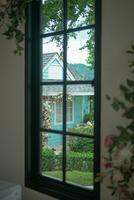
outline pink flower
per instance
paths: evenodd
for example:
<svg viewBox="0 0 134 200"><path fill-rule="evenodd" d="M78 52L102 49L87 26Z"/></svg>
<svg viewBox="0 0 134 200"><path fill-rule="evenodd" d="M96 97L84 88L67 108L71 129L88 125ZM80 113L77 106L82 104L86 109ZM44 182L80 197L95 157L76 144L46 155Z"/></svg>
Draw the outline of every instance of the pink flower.
<svg viewBox="0 0 134 200"><path fill-rule="evenodd" d="M105 138L104 143L105 147L110 148L112 146L113 142L113 135L107 135Z"/></svg>

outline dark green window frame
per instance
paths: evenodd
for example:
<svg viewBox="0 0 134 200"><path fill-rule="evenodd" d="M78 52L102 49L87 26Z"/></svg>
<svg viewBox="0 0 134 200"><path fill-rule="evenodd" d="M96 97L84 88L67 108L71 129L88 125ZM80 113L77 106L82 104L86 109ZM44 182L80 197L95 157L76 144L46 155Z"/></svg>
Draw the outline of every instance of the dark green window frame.
<svg viewBox="0 0 134 200"><path fill-rule="evenodd" d="M26 41L25 58L26 62L25 75L26 78L25 83L25 122L25 161L25 186L40 192L44 193L62 200L90 200L99 200L100 192L100 188L99 184L94 183L94 190L88 190L71 184L65 183L65 170L63 172L63 182L47 177L44 177L39 174L39 165L40 159L39 155L40 143L39 137L40 133L40 129L39 124L40 124L39 115L40 99L39 101L40 91L40 73L39 69L40 63L40 37L41 39L39 22L40 22L40 0L33 0L29 6L26 11L27 20L26 29ZM70 32L82 30L86 30L88 28L95 28L95 79L91 82L95 87L95 103L94 107L95 115L94 119L95 123L94 133L94 179L96 174L96 173L100 171L100 103L100 91L101 87L100 74L101 73L100 66L101 61L100 57L101 47L101 0L95 0L95 7L96 10L95 15L95 25L91 25L84 27L76 28L68 30ZM63 34L65 38L67 33L66 24L66 14L67 0L64 0L64 28L63 32L58 32ZM64 86L63 93L66 93L66 73L64 73ZM65 72L66 70L66 50L64 53L64 60ZM63 159L63 169L65 169L65 162L65 156ZM80 81L76 81L71 84L80 84ZM66 104L66 98L63 97L63 103ZM63 121L67 121L65 115L63 115ZM64 39L64 46L66 46L67 39ZM63 130L66 130L66 126L63 125ZM89 83L89 81L84 81L84 83ZM65 143L65 135L64 139L63 143Z"/></svg>

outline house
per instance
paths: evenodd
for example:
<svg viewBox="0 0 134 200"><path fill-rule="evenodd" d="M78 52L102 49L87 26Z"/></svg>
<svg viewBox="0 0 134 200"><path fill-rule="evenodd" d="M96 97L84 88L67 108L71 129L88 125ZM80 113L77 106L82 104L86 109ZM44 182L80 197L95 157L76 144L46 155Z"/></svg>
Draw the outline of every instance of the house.
<svg viewBox="0 0 134 200"><path fill-rule="evenodd" d="M48 85L47 86L47 82L52 81L62 81L63 75L63 63L61 57L55 52L56 53L51 53L43 54L42 58L43 62L42 71L42 81L46 83L46 84L42 89L42 94L45 99L46 96L47 100L47 107L48 105L48 97L49 99L49 105L51 108L51 112L50 120L51 128L55 130L61 130L62 128L62 112L63 114L62 98L57 100L55 99L53 102L54 97L56 97L62 94L63 89L62 85ZM91 97L93 97L94 93L94 89L90 84L84 85L80 84L74 85L71 84L67 86L68 101L67 99L67 129L75 127L79 124L83 122L84 115L89 113L91 108ZM83 65L80 65L78 66L81 71L81 75L76 69L77 65L71 66L69 63L67 66L67 80L71 81L78 80L82 80L86 77L84 75L88 76L87 75L87 71L90 72L90 71L87 66ZM53 134L51 137L48 137L48 146L57 148L62 142L62 136ZM90 78L92 81L93 77L93 70L91 70L91 76L89 72ZM82 70L83 67L83 72Z"/></svg>

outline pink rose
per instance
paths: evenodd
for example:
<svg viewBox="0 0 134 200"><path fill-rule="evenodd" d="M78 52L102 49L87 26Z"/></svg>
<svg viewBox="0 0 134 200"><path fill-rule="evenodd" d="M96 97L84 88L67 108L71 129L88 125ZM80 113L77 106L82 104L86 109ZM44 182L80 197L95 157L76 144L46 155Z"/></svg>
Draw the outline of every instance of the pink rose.
<svg viewBox="0 0 134 200"><path fill-rule="evenodd" d="M113 135L107 135L105 138L104 143L105 147L110 148L112 146L113 142Z"/></svg>

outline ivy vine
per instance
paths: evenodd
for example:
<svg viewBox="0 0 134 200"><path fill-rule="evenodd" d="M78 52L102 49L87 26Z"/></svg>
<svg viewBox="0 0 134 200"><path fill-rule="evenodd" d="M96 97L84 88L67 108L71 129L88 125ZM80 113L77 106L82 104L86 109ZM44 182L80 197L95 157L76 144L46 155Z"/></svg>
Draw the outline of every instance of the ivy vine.
<svg viewBox="0 0 134 200"><path fill-rule="evenodd" d="M15 39L16 45L16 49L15 47L14 53L17 54L21 55L23 49L24 33L22 29L25 21L25 10L27 6L32 0L0 0L0 27L3 31L2 33L8 40Z"/></svg>

